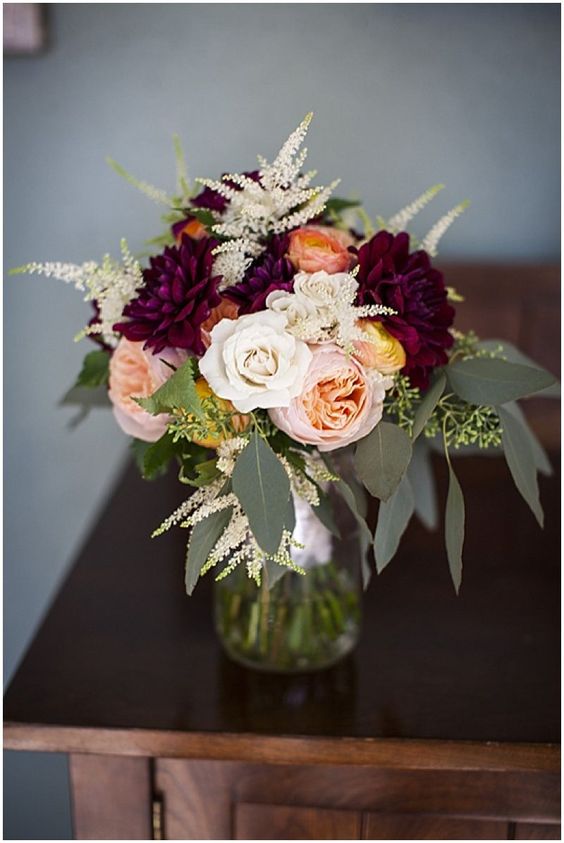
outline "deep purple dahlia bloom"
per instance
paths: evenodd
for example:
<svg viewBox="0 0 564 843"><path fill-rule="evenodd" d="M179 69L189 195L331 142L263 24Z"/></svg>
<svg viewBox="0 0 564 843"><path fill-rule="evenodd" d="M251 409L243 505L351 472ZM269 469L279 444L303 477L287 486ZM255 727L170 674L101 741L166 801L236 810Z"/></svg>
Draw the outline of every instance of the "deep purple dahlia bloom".
<svg viewBox="0 0 564 843"><path fill-rule="evenodd" d="M242 281L229 287L222 292L224 296L239 306L239 314L244 314L257 312L266 308L266 297L273 291L280 290L291 292L293 288L293 279L296 271L291 262L286 256L289 245L289 239L287 235L275 235L266 247L264 253L249 267Z"/></svg>
<svg viewBox="0 0 564 843"><path fill-rule="evenodd" d="M408 376L412 384L423 389L427 387L430 373L435 367L445 365L448 359L446 351L453 343L453 338L448 329L452 325L455 312L447 300L447 294L442 273L431 266L429 255L423 249L409 253L409 235L404 232L394 235L386 231L380 231L357 251L359 270L356 277L359 284L358 303L363 305L382 304L394 309L398 315L382 317L382 321L388 331L401 342L406 353L406 365L402 372Z"/></svg>
<svg viewBox="0 0 564 843"><path fill-rule="evenodd" d="M210 237L196 241L183 234L181 245L166 247L163 254L150 259L150 267L143 271L144 284L137 297L124 307L123 316L128 319L115 325L115 329L132 341L144 341L144 348L151 348L154 354L158 354L166 347L174 347L188 350L199 356L206 351L201 334L201 325L210 316L211 310L221 302L217 288L222 276L212 276L212 250L218 242Z"/></svg>

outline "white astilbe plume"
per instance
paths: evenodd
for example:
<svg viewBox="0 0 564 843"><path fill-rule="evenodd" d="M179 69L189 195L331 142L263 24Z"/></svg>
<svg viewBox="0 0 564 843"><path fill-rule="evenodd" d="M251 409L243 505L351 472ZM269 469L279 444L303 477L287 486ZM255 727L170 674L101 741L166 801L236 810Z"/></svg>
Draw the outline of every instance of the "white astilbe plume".
<svg viewBox="0 0 564 843"><path fill-rule="evenodd" d="M430 230L425 236L421 242L421 248L426 251L430 256L437 256L437 247L440 240L445 233L452 224L464 211L470 203L466 200L458 204L440 219Z"/></svg>
<svg viewBox="0 0 564 843"><path fill-rule="evenodd" d="M312 171L301 173L307 154L307 149L301 148L313 115L309 113L284 144L271 164L259 155L259 180L255 181L244 174L231 173L223 176L222 180L197 179L199 183L215 191L228 200L228 204L224 212L215 214L216 223L212 227L213 233L228 240L216 248L214 271L223 275L225 283L229 285L240 281L252 258L256 257L263 250L265 239L272 234L280 234L307 223L321 213L338 181L326 187L312 187L311 183L316 173Z"/></svg>
<svg viewBox="0 0 564 843"><path fill-rule="evenodd" d="M437 184L426 191L390 218L387 222L385 228L392 233L396 233L405 230L408 224L445 186L442 184Z"/></svg>
<svg viewBox="0 0 564 843"><path fill-rule="evenodd" d="M142 282L142 271L139 263L134 259L129 250L126 242L123 238L120 243L122 258L121 262L114 260L108 255L104 256L101 265L91 260L80 265L60 262L30 263L11 272L20 273L37 274L55 278L71 285L84 294L84 301L96 301L99 309L98 323L86 327L77 335L76 340L90 334L100 334L106 343L112 346L117 344L118 336L112 326L121 319L124 307L135 295Z"/></svg>
<svg viewBox="0 0 564 843"><path fill-rule="evenodd" d="M380 304L357 306L355 302L359 283L350 273L344 274L339 286L338 296L333 296L329 290L317 289L317 299L322 303L312 308L296 309L294 317L287 324L285 330L305 342L316 343L331 341L343 348L348 353L354 353L353 342L359 340L371 340L357 323L364 318L385 315L394 315L395 311L391 308ZM299 301L302 296L299 292L285 294L286 301ZM267 300L267 306L276 308L276 300ZM302 276L308 275L302 272Z"/></svg>

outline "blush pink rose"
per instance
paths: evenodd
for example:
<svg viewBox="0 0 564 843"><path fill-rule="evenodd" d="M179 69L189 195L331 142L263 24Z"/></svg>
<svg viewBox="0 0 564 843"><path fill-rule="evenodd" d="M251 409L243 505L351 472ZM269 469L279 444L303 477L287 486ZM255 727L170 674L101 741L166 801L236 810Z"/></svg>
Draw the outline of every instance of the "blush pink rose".
<svg viewBox="0 0 564 843"><path fill-rule="evenodd" d="M142 409L133 399L139 397L148 397L153 393L173 374L173 370L161 361L165 360L177 368L187 359L187 354L182 350L168 348L154 356L150 350L144 351L142 342L133 342L123 337L111 357L109 371L109 396L112 403L115 417L122 430L127 434L143 441L154 442L164 435L169 416L165 414L154 416Z"/></svg>
<svg viewBox="0 0 564 843"><path fill-rule="evenodd" d="M369 375L360 363L334 344L310 346L313 356L306 376L302 393L291 401L290 406L268 410L273 423L298 442L317 446L319 451L329 451L346 446L366 436L382 418L384 391L392 385L392 379L373 371Z"/></svg>
<svg viewBox="0 0 564 843"><path fill-rule="evenodd" d="M346 232L327 226L316 226L312 225L303 227L291 232L288 253L288 257L296 269L304 272L311 273L323 270L330 274L345 272L351 268L354 258L347 248L355 243L353 238Z"/></svg>

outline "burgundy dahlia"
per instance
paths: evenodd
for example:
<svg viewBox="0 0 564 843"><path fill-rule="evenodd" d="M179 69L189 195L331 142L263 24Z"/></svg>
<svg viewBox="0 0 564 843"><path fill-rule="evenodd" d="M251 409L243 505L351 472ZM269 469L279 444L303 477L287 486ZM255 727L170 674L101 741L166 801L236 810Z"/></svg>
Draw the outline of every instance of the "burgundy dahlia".
<svg viewBox="0 0 564 843"><path fill-rule="evenodd" d="M275 235L269 243L265 251L248 269L243 280L237 284L230 286L223 292L224 296L238 305L240 314L252 313L266 309L266 297L273 291L280 290L291 292L293 288L293 279L296 271L286 255L289 245L289 239L287 235Z"/></svg>
<svg viewBox="0 0 564 843"><path fill-rule="evenodd" d="M143 270L144 284L137 297L124 307L123 316L128 319L115 325L115 329L132 341L144 341L144 348L153 348L153 354L159 354L166 346L185 349L202 356L206 350L201 335L201 325L210 315L212 309L221 302L217 288L222 276L212 276L212 249L218 244L213 238L206 238L196 241L184 234L180 246L166 247L163 254L150 259L150 268Z"/></svg>
<svg viewBox="0 0 564 843"><path fill-rule="evenodd" d="M428 253L422 250L409 253L409 235L405 232L395 235L382 230L358 250L359 271L356 277L359 284L358 303L363 305L382 304L394 309L398 315L382 317L382 321L388 331L401 342L406 354L406 365L402 372L408 375L412 384L423 389L427 387L430 373L435 367L444 365L448 361L446 350L452 346L453 338L448 329L452 325L455 311L448 302L442 273L432 267Z"/></svg>

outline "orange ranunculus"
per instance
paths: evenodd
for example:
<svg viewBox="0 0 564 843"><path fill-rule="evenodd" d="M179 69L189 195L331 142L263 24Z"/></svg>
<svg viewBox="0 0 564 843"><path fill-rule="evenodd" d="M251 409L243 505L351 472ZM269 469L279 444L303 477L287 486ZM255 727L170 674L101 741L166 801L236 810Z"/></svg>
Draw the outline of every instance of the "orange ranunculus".
<svg viewBox="0 0 564 843"><path fill-rule="evenodd" d="M181 243L183 234L186 234L194 240L199 240L207 236L207 232L205 227L196 217L190 217L183 221L172 225L172 230L177 243Z"/></svg>
<svg viewBox="0 0 564 843"><path fill-rule="evenodd" d="M195 439L191 440L196 444L206 448L216 449L226 437L223 432L219 430L215 424L210 423L208 427L208 436L201 439ZM215 395L204 377L199 377L195 383L196 392L201 400L208 398ZM250 416L240 414L236 414L231 417L230 422L235 432L239 433L245 430L250 422ZM233 404L229 401L215 396L215 402L217 407L227 413L231 413L234 409Z"/></svg>
<svg viewBox="0 0 564 843"><path fill-rule="evenodd" d="M364 366L378 371L384 374L392 374L401 370L406 365L406 353L398 339L392 336L380 322L363 319L358 324L370 339L354 341L355 355Z"/></svg>
<svg viewBox="0 0 564 843"><path fill-rule="evenodd" d="M348 249L354 242L353 238L346 232L327 226L318 226L312 225L300 228L290 233L290 243L288 253L288 257L296 269L309 273L323 270L330 274L349 271L354 260Z"/></svg>
<svg viewBox="0 0 564 843"><path fill-rule="evenodd" d="M201 324L201 329L202 341L207 349L211 342L211 332L214 326L224 319L234 320L237 319L239 309L237 305L225 298L222 298L220 303L217 307L213 308L209 317Z"/></svg>

